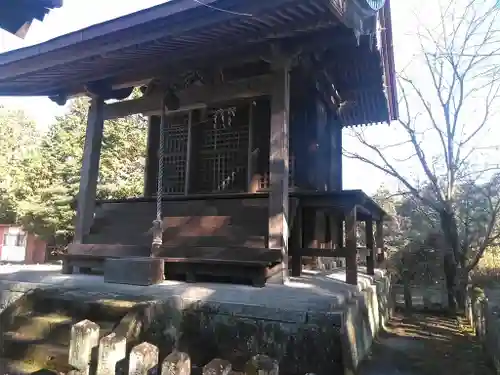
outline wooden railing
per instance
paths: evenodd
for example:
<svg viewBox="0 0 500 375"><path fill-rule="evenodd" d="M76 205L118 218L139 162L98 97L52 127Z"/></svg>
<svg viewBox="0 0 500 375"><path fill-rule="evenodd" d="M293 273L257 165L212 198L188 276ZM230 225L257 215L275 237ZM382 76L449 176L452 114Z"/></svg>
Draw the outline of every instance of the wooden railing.
<svg viewBox="0 0 500 375"><path fill-rule="evenodd" d="M127 343L125 338L112 333L99 339L100 329L99 325L89 320L84 320L72 326L69 353L69 365L74 368L71 375L81 375L91 373L91 369L96 369L96 375L116 375L120 363L127 363ZM174 351L166 356L160 364L159 350L154 344L144 342L133 347L128 356L128 368L119 372L131 375L190 375L192 370L190 356L186 352ZM279 366L278 362L265 355L258 354L252 357L246 364L243 372L234 372L230 362L224 359L214 358L202 368L202 375L228 375L233 374L244 375L279 375ZM97 347L97 363L92 363L93 358L92 353Z"/></svg>

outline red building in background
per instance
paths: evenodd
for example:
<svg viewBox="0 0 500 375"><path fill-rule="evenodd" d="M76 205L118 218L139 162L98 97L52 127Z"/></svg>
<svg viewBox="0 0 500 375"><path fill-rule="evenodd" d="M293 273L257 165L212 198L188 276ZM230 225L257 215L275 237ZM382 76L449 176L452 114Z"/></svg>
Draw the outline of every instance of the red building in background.
<svg viewBox="0 0 500 375"><path fill-rule="evenodd" d="M34 234L25 232L22 227L15 225L8 225L0 224L0 262L9 263L18 263L31 264L44 263L46 259L46 251L47 243Z"/></svg>

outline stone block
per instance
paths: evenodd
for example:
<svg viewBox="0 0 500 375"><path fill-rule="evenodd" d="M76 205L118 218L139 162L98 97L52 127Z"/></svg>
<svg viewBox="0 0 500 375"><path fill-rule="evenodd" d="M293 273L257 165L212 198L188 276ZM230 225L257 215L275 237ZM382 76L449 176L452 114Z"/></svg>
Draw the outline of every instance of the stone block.
<svg viewBox="0 0 500 375"><path fill-rule="evenodd" d="M164 277L164 260L157 258L150 258L133 257L129 258L107 258L104 265L104 278L105 282L110 283L127 284L131 285L148 286L162 282Z"/></svg>
<svg viewBox="0 0 500 375"><path fill-rule="evenodd" d="M88 373L93 348L97 346L99 342L99 338L100 326L89 320L84 320L72 326L69 353L69 364L78 370L82 373Z"/></svg>
<svg viewBox="0 0 500 375"><path fill-rule="evenodd" d="M215 358L203 367L202 375L229 375L232 370L232 366L230 362L226 360Z"/></svg>
<svg viewBox="0 0 500 375"><path fill-rule="evenodd" d="M116 375L116 367L119 362L123 360L126 356L126 341L125 337L119 337L114 332L100 339L97 371L97 375Z"/></svg>
<svg viewBox="0 0 500 375"><path fill-rule="evenodd" d="M279 375L279 366L278 362L265 355L260 354L252 357L247 363L245 367L245 375Z"/></svg>
<svg viewBox="0 0 500 375"><path fill-rule="evenodd" d="M159 350L156 346L146 342L143 342L132 349L130 353L129 368L129 375L156 375L157 371L156 370L158 366L159 356Z"/></svg>
<svg viewBox="0 0 500 375"><path fill-rule="evenodd" d="M169 354L164 360L162 366L161 375L190 375L191 371L191 361L189 356L187 353L175 351Z"/></svg>

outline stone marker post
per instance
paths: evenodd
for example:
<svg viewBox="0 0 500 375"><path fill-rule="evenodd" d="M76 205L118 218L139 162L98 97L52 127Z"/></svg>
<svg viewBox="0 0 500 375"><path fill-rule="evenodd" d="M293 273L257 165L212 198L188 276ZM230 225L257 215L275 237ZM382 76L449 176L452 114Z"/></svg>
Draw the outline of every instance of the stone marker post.
<svg viewBox="0 0 500 375"><path fill-rule="evenodd" d="M79 371L80 374L89 374L89 366L93 348L98 345L100 328L97 324L89 320L84 320L72 326L71 330L71 334L68 363Z"/></svg>
<svg viewBox="0 0 500 375"><path fill-rule="evenodd" d="M155 346L147 342L143 342L132 349L130 353L129 368L129 375L156 375L157 373L156 369L158 365L159 357L159 349Z"/></svg>
<svg viewBox="0 0 500 375"><path fill-rule="evenodd" d="M97 375L116 375L116 366L119 361L123 360L126 356L126 338L117 336L114 332L100 339L98 360Z"/></svg>
<svg viewBox="0 0 500 375"><path fill-rule="evenodd" d="M277 361L272 359L266 355L258 354L251 358L247 363L245 367L245 375L279 375L279 365Z"/></svg>
<svg viewBox="0 0 500 375"><path fill-rule="evenodd" d="M174 351L167 356L164 360L162 366L161 375L190 375L191 371L191 363L190 358L188 354L183 352Z"/></svg>
<svg viewBox="0 0 500 375"><path fill-rule="evenodd" d="M203 367L202 375L229 375L232 370L232 366L230 362L226 360L215 358Z"/></svg>

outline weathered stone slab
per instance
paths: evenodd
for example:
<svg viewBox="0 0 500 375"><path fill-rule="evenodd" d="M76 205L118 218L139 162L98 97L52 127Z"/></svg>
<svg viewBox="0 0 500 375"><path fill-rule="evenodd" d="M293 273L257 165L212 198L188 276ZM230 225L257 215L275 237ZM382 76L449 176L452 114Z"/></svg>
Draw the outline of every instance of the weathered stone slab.
<svg viewBox="0 0 500 375"><path fill-rule="evenodd" d="M154 258L143 258L136 257L132 258L107 258L104 265L104 281L107 283L112 283L147 286L159 283L163 281L164 273L164 262L162 259Z"/></svg>

